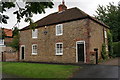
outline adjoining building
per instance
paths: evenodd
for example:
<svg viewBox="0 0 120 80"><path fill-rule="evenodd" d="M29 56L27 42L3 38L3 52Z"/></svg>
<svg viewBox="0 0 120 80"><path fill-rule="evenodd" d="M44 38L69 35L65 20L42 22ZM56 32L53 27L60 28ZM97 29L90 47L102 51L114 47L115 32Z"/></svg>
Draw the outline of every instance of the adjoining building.
<svg viewBox="0 0 120 80"><path fill-rule="evenodd" d="M13 36L12 29L0 28L0 62L1 60L4 61L18 61L18 53L14 50L16 49L14 49L10 46L13 40Z"/></svg>

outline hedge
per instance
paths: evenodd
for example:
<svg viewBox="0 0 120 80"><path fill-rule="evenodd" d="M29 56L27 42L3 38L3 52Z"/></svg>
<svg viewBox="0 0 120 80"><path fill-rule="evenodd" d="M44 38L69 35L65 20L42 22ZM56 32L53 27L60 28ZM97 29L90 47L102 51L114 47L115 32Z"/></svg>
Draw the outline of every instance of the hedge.
<svg viewBox="0 0 120 80"><path fill-rule="evenodd" d="M113 53L116 57L120 57L120 42L113 42Z"/></svg>

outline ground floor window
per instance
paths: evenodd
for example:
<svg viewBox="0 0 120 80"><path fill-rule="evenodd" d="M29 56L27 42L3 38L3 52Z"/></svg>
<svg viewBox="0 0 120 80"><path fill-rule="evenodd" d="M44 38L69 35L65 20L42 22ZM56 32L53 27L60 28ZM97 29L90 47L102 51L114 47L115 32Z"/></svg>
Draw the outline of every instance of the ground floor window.
<svg viewBox="0 0 120 80"><path fill-rule="evenodd" d="M4 40L2 39L0 39L0 45L4 45Z"/></svg>
<svg viewBox="0 0 120 80"><path fill-rule="evenodd" d="M32 47L32 53L33 55L37 55L37 44L33 44Z"/></svg>
<svg viewBox="0 0 120 80"><path fill-rule="evenodd" d="M63 55L63 43L56 43L56 55Z"/></svg>

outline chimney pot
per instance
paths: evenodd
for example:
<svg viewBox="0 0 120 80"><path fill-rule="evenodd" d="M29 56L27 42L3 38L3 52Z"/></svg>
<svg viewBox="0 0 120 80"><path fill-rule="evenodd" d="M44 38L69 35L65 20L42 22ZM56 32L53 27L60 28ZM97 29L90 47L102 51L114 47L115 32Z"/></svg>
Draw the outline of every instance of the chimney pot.
<svg viewBox="0 0 120 80"><path fill-rule="evenodd" d="M63 3L58 6L58 10L59 12L67 9L66 5L65 4L64 0L61 2Z"/></svg>

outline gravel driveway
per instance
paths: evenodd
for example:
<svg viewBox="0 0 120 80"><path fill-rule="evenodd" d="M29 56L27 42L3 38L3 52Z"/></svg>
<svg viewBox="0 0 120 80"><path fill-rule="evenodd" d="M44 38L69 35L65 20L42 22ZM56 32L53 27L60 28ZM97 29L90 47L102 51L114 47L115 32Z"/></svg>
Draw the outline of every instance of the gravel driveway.
<svg viewBox="0 0 120 80"><path fill-rule="evenodd" d="M120 66L120 57L118 58L114 58L101 63L98 64L107 65L115 65Z"/></svg>

